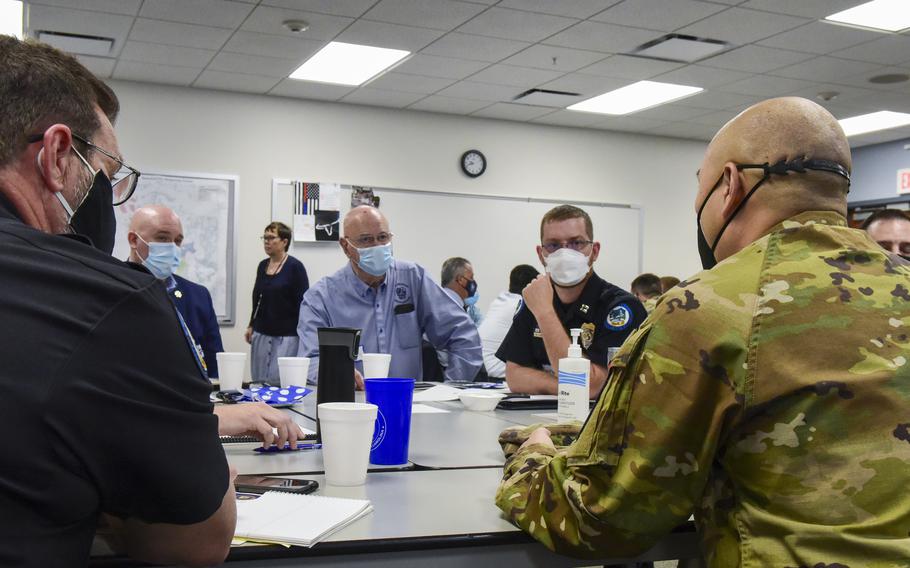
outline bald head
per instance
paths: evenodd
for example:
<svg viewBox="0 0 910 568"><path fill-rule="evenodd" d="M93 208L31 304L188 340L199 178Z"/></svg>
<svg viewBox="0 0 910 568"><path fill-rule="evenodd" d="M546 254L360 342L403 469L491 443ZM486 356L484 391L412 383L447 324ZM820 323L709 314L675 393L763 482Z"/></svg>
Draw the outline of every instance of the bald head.
<svg viewBox="0 0 910 568"><path fill-rule="evenodd" d="M142 207L136 211L131 219L129 228L128 239L130 246L130 260L134 262L140 262L148 256L148 242L172 242L178 245L182 244L184 238L182 224L178 215L168 207L161 205L151 205Z"/></svg>
<svg viewBox="0 0 910 568"><path fill-rule="evenodd" d="M389 225L388 221L379 209L371 206L359 206L350 210L343 219L343 236L354 242L362 235L370 235L374 236L381 232L389 232Z"/></svg>

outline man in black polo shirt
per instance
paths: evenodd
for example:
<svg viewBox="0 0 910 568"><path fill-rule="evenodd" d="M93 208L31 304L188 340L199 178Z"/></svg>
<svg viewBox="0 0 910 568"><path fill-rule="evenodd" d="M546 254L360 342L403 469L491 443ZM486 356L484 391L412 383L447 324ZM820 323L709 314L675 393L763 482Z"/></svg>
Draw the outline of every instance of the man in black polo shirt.
<svg viewBox="0 0 910 568"><path fill-rule="evenodd" d="M593 240L593 227L589 215L581 209L570 205L561 205L546 212L540 224L541 245L537 247L537 253L547 272L537 277L522 291L523 303L495 356L506 362L506 381L513 392L536 394L556 394L558 383L555 373L560 359L566 357L571 340L567 330L580 327L582 334L580 340L584 356L591 360L590 394L594 399L606 379L609 347L619 347L629 334L643 322L647 315L643 306L634 296L602 279L594 273L592 267L599 254L601 244Z"/></svg>
<svg viewBox="0 0 910 568"><path fill-rule="evenodd" d="M112 125L120 106L113 92L71 57L48 46L0 35L0 234L0 429L7 434L0 457L0 566L34 567L85 566L99 520L110 528L112 537L133 557L153 562L198 565L218 564L227 555L236 520L235 497L228 467L218 436L219 424L208 398L210 390L163 287L145 271L132 269L110 256L114 233L113 204L129 199L139 173L124 166Z"/></svg>

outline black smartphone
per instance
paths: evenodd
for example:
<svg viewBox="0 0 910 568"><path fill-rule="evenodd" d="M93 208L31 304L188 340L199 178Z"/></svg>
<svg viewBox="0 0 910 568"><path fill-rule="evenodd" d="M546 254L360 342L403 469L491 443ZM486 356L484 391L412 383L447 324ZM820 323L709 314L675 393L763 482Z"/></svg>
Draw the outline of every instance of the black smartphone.
<svg viewBox="0 0 910 568"><path fill-rule="evenodd" d="M261 494L268 491L274 491L304 494L310 493L314 491L319 487L318 482L313 480L253 475L238 475L235 480L235 488L238 493L248 493Z"/></svg>

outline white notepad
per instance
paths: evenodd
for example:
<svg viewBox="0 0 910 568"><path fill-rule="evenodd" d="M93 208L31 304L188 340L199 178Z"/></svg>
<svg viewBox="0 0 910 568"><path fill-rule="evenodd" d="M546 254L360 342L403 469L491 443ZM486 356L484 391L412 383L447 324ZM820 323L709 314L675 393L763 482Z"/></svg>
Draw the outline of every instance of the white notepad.
<svg viewBox="0 0 910 568"><path fill-rule="evenodd" d="M238 500L237 505L237 523L235 533L236 538L297 545L310 547L373 511L369 500L352 499L276 492L267 492L257 499L249 500Z"/></svg>

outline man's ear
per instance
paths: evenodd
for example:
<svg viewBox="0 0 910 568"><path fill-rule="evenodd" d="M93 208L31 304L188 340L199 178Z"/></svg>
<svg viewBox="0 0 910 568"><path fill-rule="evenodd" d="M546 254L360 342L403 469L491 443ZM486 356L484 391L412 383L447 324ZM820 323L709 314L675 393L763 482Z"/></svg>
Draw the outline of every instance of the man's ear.
<svg viewBox="0 0 910 568"><path fill-rule="evenodd" d="M724 202L721 214L725 220L729 218L740 204L745 197L746 189L743 175L734 162L728 162L724 165L723 176L723 181L725 188L723 195Z"/></svg>
<svg viewBox="0 0 910 568"><path fill-rule="evenodd" d="M66 176L68 169L73 163L70 155L72 147L72 135L68 126L61 124L54 124L45 131L43 139L43 146L37 155L37 163L39 174L47 187L54 192L59 192L64 189Z"/></svg>
<svg viewBox="0 0 910 568"><path fill-rule="evenodd" d="M546 267L546 263L543 254L543 250L542 246L538 245L537 247L536 245L536 250L537 254L542 266Z"/></svg>
<svg viewBox="0 0 910 568"><path fill-rule="evenodd" d="M592 250L590 264L593 266L599 256L601 249L601 242L595 241L592 245Z"/></svg>
<svg viewBox="0 0 910 568"><path fill-rule="evenodd" d="M339 240L339 244L347 258L355 263L359 257L355 258L354 253L349 249L353 248L345 237L341 237Z"/></svg>

